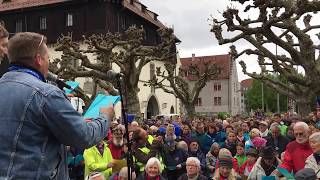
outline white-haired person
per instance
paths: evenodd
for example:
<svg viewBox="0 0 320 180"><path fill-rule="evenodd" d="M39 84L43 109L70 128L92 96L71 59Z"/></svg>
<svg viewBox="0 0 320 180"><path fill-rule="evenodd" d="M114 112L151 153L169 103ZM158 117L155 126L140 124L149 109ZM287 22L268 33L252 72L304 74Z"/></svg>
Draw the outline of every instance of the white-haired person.
<svg viewBox="0 0 320 180"><path fill-rule="evenodd" d="M320 132L315 132L317 133L313 133L309 138L309 141L311 148L313 152L306 160L305 164L305 168L310 168L314 170L316 174L318 179L320 178Z"/></svg>
<svg viewBox="0 0 320 180"><path fill-rule="evenodd" d="M295 173L304 168L306 159L313 153L309 143L309 139L310 131L309 126L304 122L297 122L294 126L294 135L296 139L296 140L289 143L286 147L285 153L284 155L284 159L280 167L285 169L289 172L293 171ZM281 173L276 170L275 170L274 174L281 175L279 174Z"/></svg>
<svg viewBox="0 0 320 180"><path fill-rule="evenodd" d="M189 179L196 180L207 180L209 179L205 176L201 174L201 168L199 159L195 157L189 157L186 162L186 169L187 173L184 174L179 177L178 180L191 180Z"/></svg>
<svg viewBox="0 0 320 180"><path fill-rule="evenodd" d="M153 157L147 161L147 162L145 166L145 171L138 176L137 180L164 180L167 178L164 178L161 174L161 164L159 160L157 158Z"/></svg>

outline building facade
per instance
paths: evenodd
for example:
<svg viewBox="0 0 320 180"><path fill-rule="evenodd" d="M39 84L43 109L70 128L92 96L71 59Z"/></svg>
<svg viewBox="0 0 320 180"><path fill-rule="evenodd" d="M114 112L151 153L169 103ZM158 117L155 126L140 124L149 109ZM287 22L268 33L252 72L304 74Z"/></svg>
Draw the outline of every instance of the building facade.
<svg viewBox="0 0 320 180"><path fill-rule="evenodd" d="M251 111L247 109L247 102L246 97L245 95L247 91L251 88L253 83L253 79L249 78L251 79L246 79L241 81L240 85L241 97L241 114L247 114Z"/></svg>
<svg viewBox="0 0 320 180"><path fill-rule="evenodd" d="M235 115L240 113L240 98L239 85L237 71L235 62L231 59L230 55L222 55L204 56L196 57L193 53L192 57L182 58L180 59L182 67L190 65L192 63L201 63L208 62L217 64L221 68L221 72L216 78L212 78L200 92L198 100L195 105L196 112L202 115L211 116L220 112L225 112L231 115ZM189 78L189 83L192 88L195 81Z"/></svg>
<svg viewBox="0 0 320 180"><path fill-rule="evenodd" d="M157 33L158 28L167 28L157 19L158 15L150 10L138 0L7 0L0 3L0 18L3 22L11 35L18 32L36 32L44 35L48 38L48 43L51 59L60 58L61 53L54 51L55 46L54 44L62 34L71 34L74 41L81 40L83 35L87 35L110 32L112 33L119 32L123 32L129 27L133 25L139 26L143 26L145 33L144 45L155 45L160 43L160 38ZM154 61L143 67L142 73L140 75L141 82L139 84L140 91L138 94L142 113L145 118L149 118L156 115L160 114L179 113L179 105L177 100L173 95L165 93L160 89L155 90L147 86L144 86L144 82L149 80L151 76L150 73L156 72L154 67L163 66L163 63ZM91 78L78 78L75 80L81 83L80 87L84 88L87 93L90 94L90 88L93 84ZM95 62L95 56L89 57L90 61ZM120 116L120 109L115 113ZM116 65L112 65L114 69L117 69Z"/></svg>

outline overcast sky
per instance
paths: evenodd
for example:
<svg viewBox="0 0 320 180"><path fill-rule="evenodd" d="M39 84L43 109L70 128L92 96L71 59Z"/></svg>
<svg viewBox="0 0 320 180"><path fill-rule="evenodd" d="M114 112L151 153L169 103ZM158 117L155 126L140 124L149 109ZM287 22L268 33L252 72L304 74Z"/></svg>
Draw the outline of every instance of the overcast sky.
<svg viewBox="0 0 320 180"><path fill-rule="evenodd" d="M180 57L191 57L192 53L195 53L196 56L215 55L228 53L230 45L219 46L214 36L210 31L210 21L208 20L211 16L216 17L220 17L217 19L221 19L222 15L221 14L226 7L231 5L230 0L139 0L144 4L152 11L159 14L159 20L169 27L173 27L176 35L182 42L178 47L179 51ZM237 62L237 69L239 77L239 81L249 78L243 74L241 68ZM248 69L253 71L259 67L253 63L247 63Z"/></svg>

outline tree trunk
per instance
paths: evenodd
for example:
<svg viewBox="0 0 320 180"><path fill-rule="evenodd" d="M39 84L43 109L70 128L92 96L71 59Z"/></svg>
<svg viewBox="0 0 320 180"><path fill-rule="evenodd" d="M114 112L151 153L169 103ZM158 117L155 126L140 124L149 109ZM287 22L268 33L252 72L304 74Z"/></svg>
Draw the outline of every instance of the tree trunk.
<svg viewBox="0 0 320 180"><path fill-rule="evenodd" d="M135 114L136 116L136 120L140 120L142 118L141 115L140 105L138 96L136 92L137 92L137 90L127 89L125 93L124 91L124 100L125 108L127 108L127 113L130 114Z"/></svg>
<svg viewBox="0 0 320 180"><path fill-rule="evenodd" d="M185 109L186 111L186 115L188 118L192 118L195 114L195 107L193 103L187 103L189 104L184 104Z"/></svg>
<svg viewBox="0 0 320 180"><path fill-rule="evenodd" d="M311 111L310 102L310 98L307 96L303 96L305 97L297 98L296 99L297 106L298 108L298 112L302 117L303 118L307 116Z"/></svg>

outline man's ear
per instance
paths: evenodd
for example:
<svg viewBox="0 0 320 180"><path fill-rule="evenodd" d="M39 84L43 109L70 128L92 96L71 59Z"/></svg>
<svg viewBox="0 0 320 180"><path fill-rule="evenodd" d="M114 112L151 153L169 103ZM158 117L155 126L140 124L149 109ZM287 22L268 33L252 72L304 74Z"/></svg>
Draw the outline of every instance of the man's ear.
<svg viewBox="0 0 320 180"><path fill-rule="evenodd" d="M40 67L42 63L42 61L41 57L39 53L38 52L34 59L34 63L36 67Z"/></svg>

